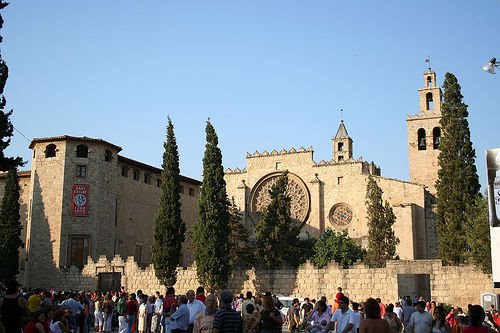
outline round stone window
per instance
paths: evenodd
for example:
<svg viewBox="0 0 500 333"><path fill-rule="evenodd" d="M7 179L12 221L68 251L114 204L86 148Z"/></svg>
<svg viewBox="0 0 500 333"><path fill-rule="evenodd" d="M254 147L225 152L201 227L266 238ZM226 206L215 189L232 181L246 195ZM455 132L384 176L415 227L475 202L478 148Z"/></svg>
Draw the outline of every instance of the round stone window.
<svg viewBox="0 0 500 333"><path fill-rule="evenodd" d="M291 200L291 216L295 221L304 222L307 220L310 208L310 197L308 189L302 179L296 175L288 172L288 182L287 193ZM267 207L271 201L271 198L269 192L271 188L276 182L281 174L282 173L273 173L261 178L253 188L250 197L250 216L255 223L257 222L261 214Z"/></svg>
<svg viewBox="0 0 500 333"><path fill-rule="evenodd" d="M329 219L331 224L336 227L344 227L350 224L352 220L353 214L351 209L348 205L344 203L339 203L341 204L334 205L330 210L329 215Z"/></svg>

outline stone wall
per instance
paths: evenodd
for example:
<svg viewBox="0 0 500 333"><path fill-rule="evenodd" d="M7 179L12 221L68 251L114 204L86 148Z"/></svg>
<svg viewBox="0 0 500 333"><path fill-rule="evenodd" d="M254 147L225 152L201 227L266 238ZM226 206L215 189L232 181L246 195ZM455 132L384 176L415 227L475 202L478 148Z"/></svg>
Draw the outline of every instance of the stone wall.
<svg viewBox="0 0 500 333"><path fill-rule="evenodd" d="M393 302L401 296L417 294L429 297L439 303L446 303L464 307L469 303L479 303L481 292L500 292L500 289L493 289L491 276L484 274L471 265L455 266L443 266L440 260L413 260L409 261L389 261L385 268L368 268L362 263L357 263L348 269L343 269L334 263L320 270L308 262L297 269L265 270L235 270L230 277L229 288L236 293L272 291L278 295L317 298L324 294L328 299L333 299L338 286L342 287L351 300L362 301L369 297L379 297L386 303ZM163 293L166 289L159 282L155 276L153 267L140 268L130 256L125 262L119 255L109 261L102 255L97 262L93 262L90 257L87 264L81 272L74 268L60 272L55 276L54 285L41 287L58 287L66 289L98 289L98 273L122 272L121 282L131 293L141 288L146 294L151 294L158 290ZM175 286L177 293L183 293L190 289L195 290L199 285L196 276L196 268L192 266L178 269L178 280ZM423 277L427 277L428 287L413 285Z"/></svg>

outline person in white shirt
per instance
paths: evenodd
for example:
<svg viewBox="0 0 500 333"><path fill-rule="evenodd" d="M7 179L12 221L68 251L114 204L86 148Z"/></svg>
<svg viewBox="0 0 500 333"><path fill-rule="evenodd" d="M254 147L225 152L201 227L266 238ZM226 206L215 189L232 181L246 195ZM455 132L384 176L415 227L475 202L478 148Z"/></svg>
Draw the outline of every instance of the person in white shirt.
<svg viewBox="0 0 500 333"><path fill-rule="evenodd" d="M335 333L355 333L354 329L354 320L353 311L349 307L349 301L348 297L344 296L339 299L338 305L339 303L339 309L335 311L330 320L328 324L327 331L333 331L336 322L336 328Z"/></svg>
<svg viewBox="0 0 500 333"><path fill-rule="evenodd" d="M359 329L362 318L362 314L359 310L359 303L355 302L352 302L352 306L353 314L352 313L353 319L353 331L355 332L359 332Z"/></svg>
<svg viewBox="0 0 500 333"><path fill-rule="evenodd" d="M411 315L408 327L408 333L430 333L432 329L432 323L433 319L431 314L425 311L425 307L426 305L424 301L419 301L416 306L416 311Z"/></svg>
<svg viewBox="0 0 500 333"><path fill-rule="evenodd" d="M193 333L193 330L194 324L197 314L201 312L206 310L206 307L204 303L199 300L195 299L195 294L194 290L189 290L186 294L188 301L187 306L189 310L190 314L189 319L188 333Z"/></svg>
<svg viewBox="0 0 500 333"><path fill-rule="evenodd" d="M395 302L395 306L393 310L393 311L398 317L402 322L403 319L403 310L401 306L399 305L402 303L398 302Z"/></svg>

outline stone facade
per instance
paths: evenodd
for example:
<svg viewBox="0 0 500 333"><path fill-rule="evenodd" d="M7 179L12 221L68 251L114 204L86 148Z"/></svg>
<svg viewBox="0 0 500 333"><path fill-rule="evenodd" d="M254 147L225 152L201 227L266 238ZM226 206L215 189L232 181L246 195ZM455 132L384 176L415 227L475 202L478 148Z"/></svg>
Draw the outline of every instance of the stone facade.
<svg viewBox="0 0 500 333"><path fill-rule="evenodd" d="M26 245L21 251L21 272L20 281L29 286L50 283L61 267L84 266L87 256L96 259L103 255L109 258L119 255L126 257L133 256L140 265L148 265L151 261L152 228L159 204L161 170L119 155L121 148L103 140L84 137L63 136L50 138L34 139L29 147L33 150L32 171L20 173L21 197L21 218L23 225L23 240ZM189 229L197 219L197 201L199 197L200 181L181 176L181 192L182 218ZM81 185L86 186L88 193L83 199L88 207L84 215L75 211L75 200L74 187ZM189 249L192 242L188 236L185 244L181 264L186 265L193 263L192 253ZM4 175L0 179L2 185Z"/></svg>
<svg viewBox="0 0 500 333"><path fill-rule="evenodd" d="M327 228L339 230L347 229L351 238L357 239L360 244L367 245L368 231L366 205L366 186L369 175L373 176L384 192L383 199L390 203L397 218L394 228L396 236L401 240L396 251L402 260L434 258L436 251L436 243L433 208L434 200L434 185L437 175L438 144L432 134L439 125L441 102L441 90L436 84L434 72L424 72L425 86L419 90L420 106L420 114L407 118L411 182L403 181L380 176L381 170L373 163L353 158L353 141L347 132L346 126L342 120L332 142L332 160L326 161L314 162L312 147L268 152L247 153L245 169L228 169L225 176L228 195L233 198L243 213L245 225L251 229L256 224L259 214L268 203L268 189L283 171L288 170L290 183L288 191L292 201L292 214L296 221L306 223L301 234L317 237ZM423 144L427 141L426 150L418 147L418 130L425 127Z"/></svg>
<svg viewBox="0 0 500 333"><path fill-rule="evenodd" d="M435 185L439 168L438 163L439 148L441 137L440 125L442 94L440 87L436 83L436 74L432 71L424 73L424 87L418 90L420 111L418 114L408 116L406 121L408 130L408 145L409 159L410 181L426 185L429 192L434 195L436 194Z"/></svg>
<svg viewBox="0 0 500 333"><path fill-rule="evenodd" d="M363 301L369 297L380 297L385 302L394 302L401 296L423 295L440 303L445 303L464 307L471 302L475 304L480 303L480 294L484 292L499 292L500 290L492 288L491 276L478 272L473 265L451 266L443 266L440 260L418 260L414 261L390 261L385 268L369 268L362 263L357 263L346 270L334 262L320 270L308 262L297 269L263 270L234 270L230 278L228 287L236 294L248 291L263 292L270 290L279 295L318 298L323 295L333 300L338 286L342 286L348 297L355 301ZM163 293L166 288L156 279L152 265L141 269L131 256L125 261L117 255L110 262L104 255L95 262L90 258L81 272L75 267L65 270L61 270L54 274L54 284L42 286L49 288L55 285L67 290L98 289L100 276L107 273L119 273L120 283L132 292L140 289L147 294L152 294L157 290ZM178 269L178 278L175 287L179 294L191 289L195 290L199 286L194 265ZM469 283L472 277L475 283Z"/></svg>

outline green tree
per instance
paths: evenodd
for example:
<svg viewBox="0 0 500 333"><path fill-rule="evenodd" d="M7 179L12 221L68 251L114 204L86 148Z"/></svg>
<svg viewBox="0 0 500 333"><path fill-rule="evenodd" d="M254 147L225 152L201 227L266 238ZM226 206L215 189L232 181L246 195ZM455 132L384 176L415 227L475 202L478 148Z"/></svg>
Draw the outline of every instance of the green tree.
<svg viewBox="0 0 500 333"><path fill-rule="evenodd" d="M17 167L23 165L23 160L19 157L5 157L5 150L10 144L10 139L13 135L13 126L10 120L13 111L11 110L5 113L6 99L4 95L3 95L8 75L9 70L7 65L2 58L0 52L0 171L7 171ZM1 0L0 1L0 10L4 9L8 4ZM0 30L2 29L4 21L0 14ZM0 37L0 44L3 40L2 35Z"/></svg>
<svg viewBox="0 0 500 333"><path fill-rule="evenodd" d="M333 260L343 266L343 268L347 268L359 259L362 260L366 257L366 251L359 245L354 242L348 235L346 230L339 232L334 231L330 229L326 229L321 235L314 247L314 255L311 260L313 264L321 268L329 264Z"/></svg>
<svg viewBox="0 0 500 333"><path fill-rule="evenodd" d="M387 201L383 202L382 196L383 192L371 175L368 178L366 197L366 204L367 208L369 232L368 237L368 246L367 255L365 260L370 266L377 267L383 267L386 261L397 258L396 253L396 247L399 243L399 239L395 235L392 227L396 220L395 216L392 209Z"/></svg>
<svg viewBox="0 0 500 333"><path fill-rule="evenodd" d="M186 228L181 216L180 187L180 173L178 148L174 132L174 127L170 118L168 120L166 141L164 144L164 148L161 178L160 195L160 203L157 217L154 224L153 229L152 261L154 265L156 276L162 284L168 287L175 285L177 278L177 268L185 235Z"/></svg>
<svg viewBox="0 0 500 333"><path fill-rule="evenodd" d="M476 198L475 203L467 212L466 219L469 223L467 223L466 230L467 240L469 253L468 256L473 263L485 273L489 274L492 272L491 251L491 245L489 229L489 212L487 196L482 196L478 195Z"/></svg>
<svg viewBox="0 0 500 333"><path fill-rule="evenodd" d="M269 268L278 268L284 261L296 267L296 259L293 253L296 253L298 244L300 231L302 224L294 222L290 215L291 203L291 199L287 193L288 179L287 171L277 178L277 180L269 192L271 200L268 206L261 215L256 227L256 248L257 260Z"/></svg>
<svg viewBox="0 0 500 333"><path fill-rule="evenodd" d="M202 285L207 286L210 291L219 290L227 286L227 282L231 271L230 258L229 259L230 250L229 233L230 235L229 220L228 201L226 191L226 187L222 162L222 155L221 151L218 147L218 138L214 128L208 119L206 127L206 143L203 161L203 183L200 195L198 215L198 220L194 227L193 233L194 239L194 255L196 262L198 280Z"/></svg>
<svg viewBox="0 0 500 333"><path fill-rule="evenodd" d="M438 179L436 183L437 199L436 225L438 240L438 254L445 264L457 264L463 261L467 256L467 226L466 216L476 203L480 188L475 162L475 151L472 145L467 117L468 117L467 105L462 100L461 88L455 76L450 73L446 73L443 85L444 90L441 121L440 121L442 137L438 159L439 166Z"/></svg>
<svg viewBox="0 0 500 333"><path fill-rule="evenodd" d="M235 203L233 198L229 203L229 212L230 220L229 218L230 233L229 237L231 250L230 255L230 262L232 267L239 266L245 268L249 268L255 265L255 244L251 241L249 232L242 223L242 213Z"/></svg>
<svg viewBox="0 0 500 333"><path fill-rule="evenodd" d="M19 272L19 248L23 246L21 235L22 226L21 226L19 210L20 206L19 204L20 190L17 172L16 169L11 169L8 173L5 185L4 194L0 207L0 261L0 281L4 283L14 279Z"/></svg>

